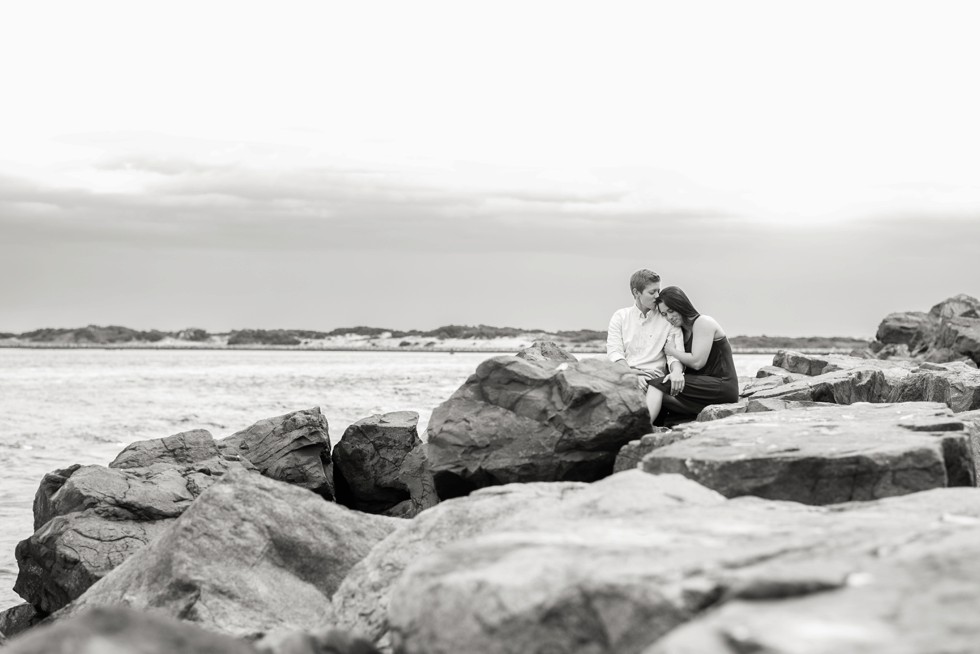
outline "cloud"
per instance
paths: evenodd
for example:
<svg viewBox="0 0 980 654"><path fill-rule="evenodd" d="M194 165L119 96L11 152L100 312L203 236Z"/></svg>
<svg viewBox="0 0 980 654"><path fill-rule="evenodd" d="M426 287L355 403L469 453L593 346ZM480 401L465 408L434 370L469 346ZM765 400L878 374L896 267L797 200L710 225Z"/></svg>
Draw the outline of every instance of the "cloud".
<svg viewBox="0 0 980 654"><path fill-rule="evenodd" d="M84 188L47 185L16 178L0 177L0 224L10 237L35 238L42 234L47 242L59 240L107 242L154 247L180 247L246 250L318 250L521 251L590 251L597 247L613 246L628 232L638 237L645 233L695 229L697 224L718 223L724 216L677 211L645 210L630 203L628 191L601 186L567 189L552 181L525 182L525 186L484 182L439 186L436 176L396 174L390 170L346 167L315 167L269 170L170 158L128 156L109 158L93 168L101 175L139 175L128 192L95 192Z"/></svg>

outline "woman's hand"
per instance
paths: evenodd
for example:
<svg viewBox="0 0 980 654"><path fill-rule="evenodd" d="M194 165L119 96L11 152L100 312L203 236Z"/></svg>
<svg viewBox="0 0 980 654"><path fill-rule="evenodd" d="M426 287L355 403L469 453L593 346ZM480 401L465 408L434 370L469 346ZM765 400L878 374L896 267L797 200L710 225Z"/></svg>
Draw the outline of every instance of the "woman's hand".
<svg viewBox="0 0 980 654"><path fill-rule="evenodd" d="M676 358L677 354L681 352L671 343L667 342L664 347L664 351L666 355Z"/></svg>

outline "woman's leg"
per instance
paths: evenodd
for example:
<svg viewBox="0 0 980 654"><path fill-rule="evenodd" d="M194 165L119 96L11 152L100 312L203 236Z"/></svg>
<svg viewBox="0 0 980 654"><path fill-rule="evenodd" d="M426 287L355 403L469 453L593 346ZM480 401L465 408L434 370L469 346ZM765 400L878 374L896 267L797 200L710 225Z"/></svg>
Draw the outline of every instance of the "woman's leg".
<svg viewBox="0 0 980 654"><path fill-rule="evenodd" d="M651 426L653 426L661 411L662 403L663 405L664 394L658 387L651 383L647 388L646 401L650 415Z"/></svg>

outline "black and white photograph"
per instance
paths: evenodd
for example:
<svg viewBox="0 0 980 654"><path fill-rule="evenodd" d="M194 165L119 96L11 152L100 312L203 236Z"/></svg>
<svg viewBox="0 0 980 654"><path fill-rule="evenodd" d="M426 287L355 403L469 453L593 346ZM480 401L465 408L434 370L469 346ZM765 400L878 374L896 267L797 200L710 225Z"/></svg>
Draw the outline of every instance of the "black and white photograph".
<svg viewBox="0 0 980 654"><path fill-rule="evenodd" d="M35 0L0 7L0 654L967 654L980 651L980 117L980 4L963 0L743 0L641 1Z"/></svg>

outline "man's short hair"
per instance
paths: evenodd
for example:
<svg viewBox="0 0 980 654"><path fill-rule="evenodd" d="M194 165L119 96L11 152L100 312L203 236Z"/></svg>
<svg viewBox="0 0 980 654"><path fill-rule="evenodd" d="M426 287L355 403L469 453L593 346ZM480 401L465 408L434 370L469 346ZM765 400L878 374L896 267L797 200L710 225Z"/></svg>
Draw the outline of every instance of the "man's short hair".
<svg viewBox="0 0 980 654"><path fill-rule="evenodd" d="M647 269L642 269L634 272L630 279L630 287L631 291L643 292L647 286L654 283L658 283L661 281L661 277L656 273Z"/></svg>

